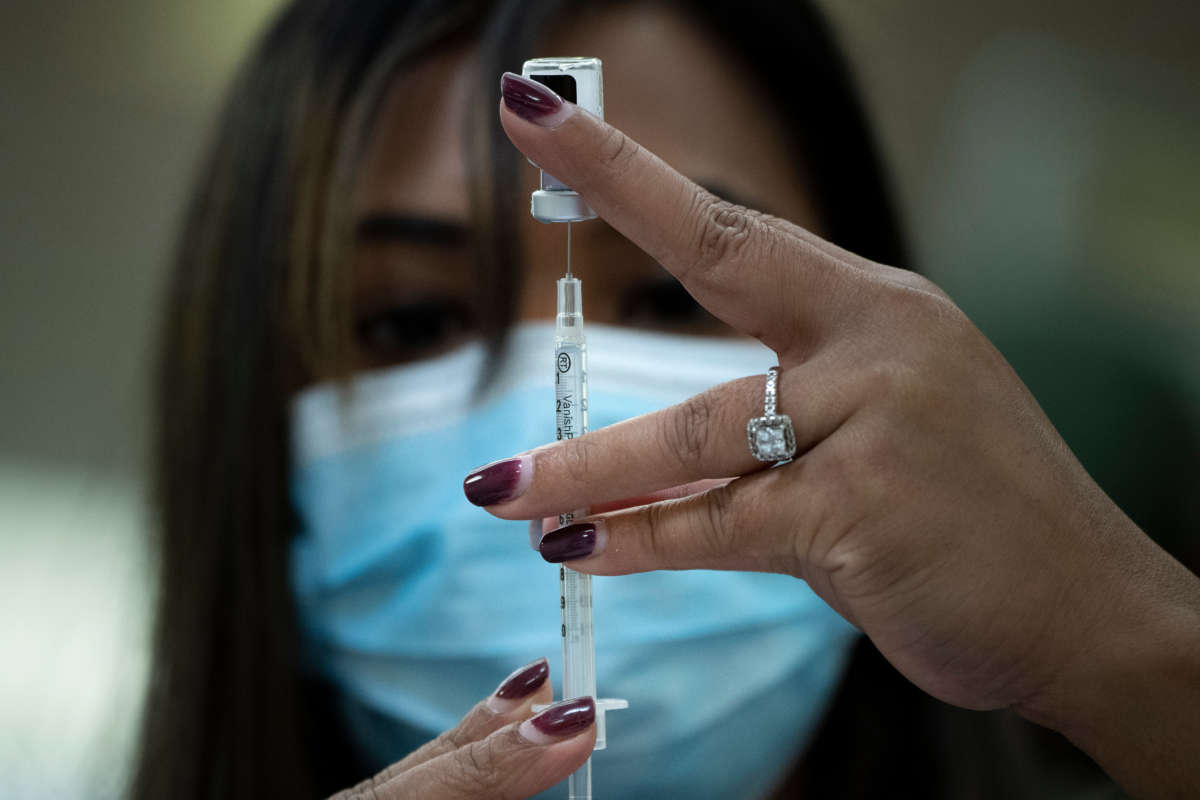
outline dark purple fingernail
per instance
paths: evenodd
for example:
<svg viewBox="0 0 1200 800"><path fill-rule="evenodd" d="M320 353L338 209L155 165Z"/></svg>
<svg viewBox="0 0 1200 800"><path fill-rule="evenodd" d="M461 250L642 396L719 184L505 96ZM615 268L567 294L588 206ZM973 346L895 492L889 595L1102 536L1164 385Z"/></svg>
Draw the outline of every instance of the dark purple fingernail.
<svg viewBox="0 0 1200 800"><path fill-rule="evenodd" d="M573 113L574 106L565 102L562 98L541 83L510 72L504 72L501 81L501 91L505 106L514 113L526 120L545 127L556 127Z"/></svg>
<svg viewBox="0 0 1200 800"><path fill-rule="evenodd" d="M596 523L577 523L546 533L541 539L539 550L545 560L552 563L558 563L587 557L602 550L603 526Z"/></svg>
<svg viewBox="0 0 1200 800"><path fill-rule="evenodd" d="M495 696L508 699L518 699L526 697L538 689L546 680L549 674L548 662L544 657L530 664L517 670L508 677L495 692Z"/></svg>
<svg viewBox="0 0 1200 800"><path fill-rule="evenodd" d="M488 700L487 704L493 711L504 713L513 709L520 705L520 701L537 691L548 680L549 668L546 658L541 658L534 662L518 669L509 675Z"/></svg>
<svg viewBox="0 0 1200 800"><path fill-rule="evenodd" d="M478 469L469 474L464 481L463 486L465 495L470 502L478 506L488 506L516 498L527 488L532 478L532 457L522 456L493 463Z"/></svg>
<svg viewBox="0 0 1200 800"><path fill-rule="evenodd" d="M523 738L537 744L545 744L581 733L593 724L595 719L595 702L591 696L583 697L559 702L547 708L537 715L523 722L519 730Z"/></svg>

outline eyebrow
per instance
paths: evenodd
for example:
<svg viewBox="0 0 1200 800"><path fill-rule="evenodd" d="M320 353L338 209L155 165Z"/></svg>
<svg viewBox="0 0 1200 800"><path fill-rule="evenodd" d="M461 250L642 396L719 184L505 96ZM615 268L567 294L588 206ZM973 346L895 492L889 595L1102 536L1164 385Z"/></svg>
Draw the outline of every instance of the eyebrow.
<svg viewBox="0 0 1200 800"><path fill-rule="evenodd" d="M379 212L369 214L361 219L356 226L357 240L366 243L396 243L427 244L443 246L457 246L467 243L472 238L471 229L466 224L448 219L405 214Z"/></svg>

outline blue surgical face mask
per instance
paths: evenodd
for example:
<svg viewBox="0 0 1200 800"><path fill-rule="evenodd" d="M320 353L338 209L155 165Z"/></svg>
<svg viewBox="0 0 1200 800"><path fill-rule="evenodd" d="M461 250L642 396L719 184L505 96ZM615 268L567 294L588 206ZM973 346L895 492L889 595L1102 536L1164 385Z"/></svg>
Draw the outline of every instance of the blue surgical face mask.
<svg viewBox="0 0 1200 800"><path fill-rule="evenodd" d="M357 376L348 386L316 386L294 399L292 492L301 527L293 549L292 576L312 665L339 688L354 744L382 767L452 725L514 668L547 655L555 679L561 675L557 570L530 549L527 523L498 520L464 500L461 480L472 468L553 440L552 326L532 323L514 329L496 379L481 397L473 396L486 359L483 345L473 344L436 359ZM855 631L796 578L772 574L692 571L595 578L595 634L599 696L626 698L631 707L608 715L608 749L594 754L593 781L597 797L753 797L765 793L782 776L817 724L842 668ZM772 352L754 342L661 335L593 325L589 327L590 418L593 429L674 403L724 380L765 371L775 361Z"/></svg>

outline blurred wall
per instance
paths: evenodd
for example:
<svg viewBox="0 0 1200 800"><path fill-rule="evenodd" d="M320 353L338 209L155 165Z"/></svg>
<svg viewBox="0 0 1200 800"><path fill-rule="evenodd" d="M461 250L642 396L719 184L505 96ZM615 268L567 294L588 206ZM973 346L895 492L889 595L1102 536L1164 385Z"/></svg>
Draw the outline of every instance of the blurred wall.
<svg viewBox="0 0 1200 800"><path fill-rule="evenodd" d="M151 599L141 548L148 407L146 390L166 254L196 158L219 97L238 58L276 0L211 0L201 3L126 0L110 3L44 2L0 4L0 654L0 798L118 797L146 670L145 624Z"/></svg>
<svg viewBox="0 0 1200 800"><path fill-rule="evenodd" d="M145 624L151 600L142 550L148 375L166 254L193 167L224 85L250 38L277 3L273 0L82 3L48 0L0 7L0 609L0 710L0 797L113 797L119 795L146 668ZM1141 473L1187 471L1178 426L1200 424L1200 192L1200 59L1193 42L1200 15L1187 3L1047 2L1029 6L995 2L828 0L828 6L856 63L896 179L918 266L947 288L1010 358L1103 486L1148 508L1134 515L1142 522L1157 504L1150 486L1125 486L1149 435L1177 442ZM1150 432L1136 413L1166 421Z"/></svg>
<svg viewBox="0 0 1200 800"><path fill-rule="evenodd" d="M1195 570L1200 566L1200 212L1200 60L1194 42L1200 27L1200 4L1061 0L1043 3L960 3L926 0L828 3L853 54L896 177L917 267L941 285L1006 355L1091 475L1143 528Z"/></svg>

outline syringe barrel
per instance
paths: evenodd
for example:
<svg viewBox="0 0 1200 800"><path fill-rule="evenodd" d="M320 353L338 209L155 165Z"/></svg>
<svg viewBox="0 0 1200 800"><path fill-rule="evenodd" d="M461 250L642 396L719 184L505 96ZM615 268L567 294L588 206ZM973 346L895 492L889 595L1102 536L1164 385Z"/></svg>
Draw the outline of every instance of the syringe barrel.
<svg viewBox="0 0 1200 800"><path fill-rule="evenodd" d="M576 572L564 566L560 566L560 586L562 602L563 700L587 696L596 698L595 654L593 632L593 619L592 576ZM596 717L597 735L595 749L604 749L606 745L604 723L605 715L598 711Z"/></svg>
<svg viewBox="0 0 1200 800"><path fill-rule="evenodd" d="M557 280L558 292L555 345L555 397L557 440L575 438L587 432L587 350L583 326L581 283L576 277ZM596 697L595 655L593 633L592 577L560 565L560 603L562 620L563 676L563 699L586 696ZM605 747L604 713L597 713L597 750ZM586 508L560 514L558 522L562 526L587 513Z"/></svg>
<svg viewBox="0 0 1200 800"><path fill-rule="evenodd" d="M558 298L555 335L555 406L557 439L570 439L583 435L588 430L587 405L587 348L584 336L581 291L581 282L576 278L563 278L557 280Z"/></svg>

